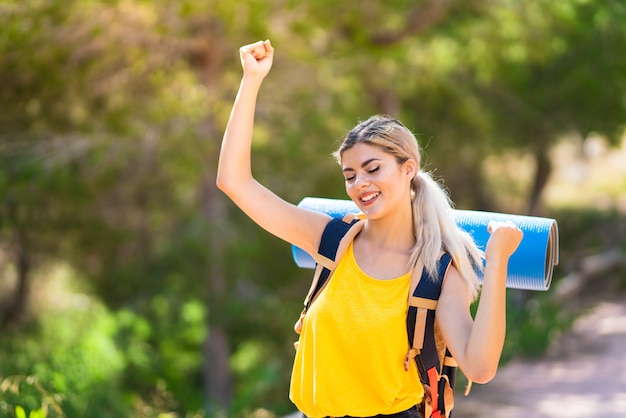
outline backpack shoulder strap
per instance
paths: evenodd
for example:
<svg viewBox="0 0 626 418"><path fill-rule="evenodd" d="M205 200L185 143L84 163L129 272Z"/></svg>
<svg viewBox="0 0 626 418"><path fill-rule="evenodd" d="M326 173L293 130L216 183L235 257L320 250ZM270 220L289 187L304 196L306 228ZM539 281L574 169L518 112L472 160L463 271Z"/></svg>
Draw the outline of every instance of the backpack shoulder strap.
<svg viewBox="0 0 626 418"><path fill-rule="evenodd" d="M304 302L304 308L295 327L296 332L299 333L302 319L313 302L327 284L336 266L345 252L349 245L360 231L364 224L364 219L355 214L349 214L342 218L334 218L329 221L324 230L319 245L318 252L314 257L316 264L314 275L309 291Z"/></svg>
<svg viewBox="0 0 626 418"><path fill-rule="evenodd" d="M430 388L430 396L432 403L432 413L425 416L445 416L446 411L450 411L453 407L452 392L456 369L452 358L447 348L444 363L446 368L442 367L435 334L435 310L441 293L443 280L453 258L447 253L443 253L437 265L437 277L431 277L425 270L420 274L414 274L408 305L406 324L410 348L405 359L405 365L407 369L412 358L415 359L422 383ZM442 382L441 376L446 375Z"/></svg>
<svg viewBox="0 0 626 418"><path fill-rule="evenodd" d="M452 259L448 253L444 253L438 262L437 267L437 277L431 277L426 271L422 271L422 275L414 274L412 281L411 290L408 303L409 307L407 317L407 328L409 340L412 349L416 350L414 356L420 354L427 365L432 366L438 362L437 349L430 353L430 347L434 342L434 323L436 306L441 293L444 278ZM424 348L428 348L427 353L423 353Z"/></svg>

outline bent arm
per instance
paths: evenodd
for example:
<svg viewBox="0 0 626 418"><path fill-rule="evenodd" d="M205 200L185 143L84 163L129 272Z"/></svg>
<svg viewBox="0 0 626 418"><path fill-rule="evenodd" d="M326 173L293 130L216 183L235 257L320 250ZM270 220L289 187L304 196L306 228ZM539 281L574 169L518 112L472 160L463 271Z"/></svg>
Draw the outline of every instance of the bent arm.
<svg viewBox="0 0 626 418"><path fill-rule="evenodd" d="M485 383L491 380L496 374L504 343L506 331L506 278L509 258L521 241L522 233L516 226L505 224L498 224L493 227L492 234L486 250L487 261L485 267L482 290L476 314L473 320L469 308L469 302L466 284L454 266L450 268L446 277L437 309L437 318L447 345L463 372L469 379L478 383Z"/></svg>
<svg viewBox="0 0 626 418"><path fill-rule="evenodd" d="M324 227L330 218L327 215L303 209L285 201L253 179L251 168L251 146L255 111L257 98L263 79L270 69L273 56L273 49L267 40L243 47L240 52L244 73L225 132L221 148L217 174L217 186L233 200L252 220L272 234L293 244L312 254L316 252L320 237Z"/></svg>

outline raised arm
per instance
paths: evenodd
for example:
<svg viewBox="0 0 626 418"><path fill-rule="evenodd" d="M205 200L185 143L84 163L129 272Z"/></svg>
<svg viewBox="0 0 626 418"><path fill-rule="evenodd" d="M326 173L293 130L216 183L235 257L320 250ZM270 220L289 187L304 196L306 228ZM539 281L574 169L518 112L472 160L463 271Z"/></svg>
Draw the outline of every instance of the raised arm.
<svg viewBox="0 0 626 418"><path fill-rule="evenodd" d="M492 222L488 227L491 234L485 250L486 262L480 299L474 320L470 315L466 284L454 266L450 267L444 282L441 296L438 303L436 315L444 338L451 352L465 375L471 380L478 383L484 383L495 377L503 347L506 330L506 280L509 257L514 253L522 239L523 232L511 223Z"/></svg>
<svg viewBox="0 0 626 418"><path fill-rule="evenodd" d="M322 231L329 219L328 215L302 209L283 200L255 180L252 175L251 166L251 145L257 96L263 80L270 70L273 61L274 49L268 40L254 43L240 48L240 56L243 69L243 75L239 89L222 142L217 175L217 186L225 193L254 221L269 232L284 240L296 245L308 252L315 254Z"/></svg>

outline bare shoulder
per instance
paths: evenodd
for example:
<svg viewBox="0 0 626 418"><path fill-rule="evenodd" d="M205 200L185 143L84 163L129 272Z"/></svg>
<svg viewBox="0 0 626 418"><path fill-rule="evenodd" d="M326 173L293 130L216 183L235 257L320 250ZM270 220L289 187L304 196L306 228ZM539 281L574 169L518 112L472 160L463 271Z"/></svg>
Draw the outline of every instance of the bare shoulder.
<svg viewBox="0 0 626 418"><path fill-rule="evenodd" d="M442 307L450 306L455 307L461 306L467 308L471 304L470 295L467 283L461 275L454 264L455 263L451 263L447 270L443 281L442 290L438 305L442 305ZM439 308L437 314L438 316L445 312L439 312Z"/></svg>

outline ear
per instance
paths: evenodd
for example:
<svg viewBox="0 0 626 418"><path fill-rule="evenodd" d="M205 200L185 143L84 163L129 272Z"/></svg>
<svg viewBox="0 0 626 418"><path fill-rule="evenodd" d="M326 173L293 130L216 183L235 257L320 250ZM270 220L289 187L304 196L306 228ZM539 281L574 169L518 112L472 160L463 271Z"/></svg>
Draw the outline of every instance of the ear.
<svg viewBox="0 0 626 418"><path fill-rule="evenodd" d="M418 169L417 163L412 159L408 159L404 164L404 170L407 176L411 179L417 175Z"/></svg>

